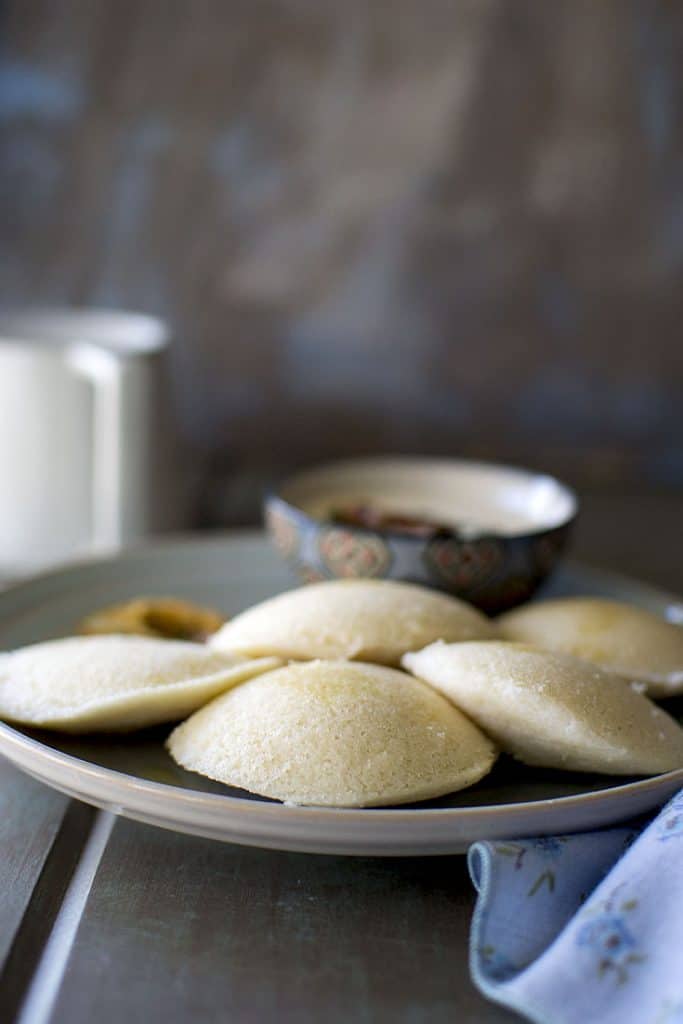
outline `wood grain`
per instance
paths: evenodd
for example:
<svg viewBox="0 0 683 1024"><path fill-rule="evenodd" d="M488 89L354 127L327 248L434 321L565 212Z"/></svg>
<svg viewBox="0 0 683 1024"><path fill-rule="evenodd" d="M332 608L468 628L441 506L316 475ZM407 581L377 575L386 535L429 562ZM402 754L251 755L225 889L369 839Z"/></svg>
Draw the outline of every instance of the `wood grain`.
<svg viewBox="0 0 683 1024"><path fill-rule="evenodd" d="M0 890L2 897L0 904L0 966L4 963L33 891L58 832L68 803L67 799L32 780L0 758L0 847L2 851L0 858Z"/></svg>
<svg viewBox="0 0 683 1024"><path fill-rule="evenodd" d="M31 779L0 758L0 1020L9 1022L28 984L70 878L92 818L92 811L83 805L74 805L65 797Z"/></svg>
<svg viewBox="0 0 683 1024"><path fill-rule="evenodd" d="M473 898L463 858L388 860L297 855L226 846L120 821L115 828L94 884L51 1024L89 1024L92 1020L146 1024L152 1016L169 1024L184 1024L188 1021L359 1022L491 1024L517 1018L486 1003L474 990L467 975L467 938Z"/></svg>

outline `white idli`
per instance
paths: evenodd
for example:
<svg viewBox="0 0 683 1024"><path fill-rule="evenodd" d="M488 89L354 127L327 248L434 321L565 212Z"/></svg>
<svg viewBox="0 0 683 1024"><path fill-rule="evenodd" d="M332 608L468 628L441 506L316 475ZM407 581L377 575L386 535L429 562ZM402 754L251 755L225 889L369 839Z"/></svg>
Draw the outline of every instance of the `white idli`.
<svg viewBox="0 0 683 1024"><path fill-rule="evenodd" d="M675 720L641 694L628 687L621 678L572 657L540 651L521 645L494 642L446 645L438 643L403 658L403 666L439 690L476 722L502 749L525 763L559 769L617 774L656 774L683 767L683 731Z"/></svg>
<svg viewBox="0 0 683 1024"><path fill-rule="evenodd" d="M89 636L67 638L37 644L0 655L0 717L11 722L69 732L108 731L127 731L183 718L229 687L280 664L277 659L245 660L190 643L133 636Z"/></svg>
<svg viewBox="0 0 683 1024"><path fill-rule="evenodd" d="M316 659L350 659L397 666L403 653L421 648L436 640L455 641L492 638L496 633L484 615L460 600L417 585L380 580L339 580L308 585L279 595L245 611L223 626L209 641L214 648L252 656L271 655L300 660Z"/></svg>
<svg viewBox="0 0 683 1024"><path fill-rule="evenodd" d="M502 635L511 640L531 643L545 649L574 655L631 680L644 683L648 693L655 697L665 697L683 692L683 629L642 608L607 599L580 597L548 600L527 606L503 615L498 621Z"/></svg>
<svg viewBox="0 0 683 1024"><path fill-rule="evenodd" d="M216 699L174 730L167 743L171 754L181 766L223 783L294 804L345 806L391 805L433 798L472 785L489 771L496 757L493 745L471 722L436 692L405 673L379 666L341 661L315 661L288 666L261 676Z"/></svg>

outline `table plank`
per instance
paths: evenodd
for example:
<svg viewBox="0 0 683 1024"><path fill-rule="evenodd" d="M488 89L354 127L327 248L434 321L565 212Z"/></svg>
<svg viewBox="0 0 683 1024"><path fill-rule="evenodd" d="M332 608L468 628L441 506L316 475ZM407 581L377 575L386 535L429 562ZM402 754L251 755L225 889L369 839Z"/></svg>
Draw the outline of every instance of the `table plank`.
<svg viewBox="0 0 683 1024"><path fill-rule="evenodd" d="M97 872L50 1024L148 1023L153 1018L172 1024L220 1019L238 1021L357 1022L498 1024L519 1019L483 1000L468 981L467 941L473 898L464 858L377 859L310 856L242 848L169 833L120 819Z"/></svg>
<svg viewBox="0 0 683 1024"><path fill-rule="evenodd" d="M20 999L57 912L92 819L92 809L74 803L23 774L0 757L0 1020L8 1022Z"/></svg>

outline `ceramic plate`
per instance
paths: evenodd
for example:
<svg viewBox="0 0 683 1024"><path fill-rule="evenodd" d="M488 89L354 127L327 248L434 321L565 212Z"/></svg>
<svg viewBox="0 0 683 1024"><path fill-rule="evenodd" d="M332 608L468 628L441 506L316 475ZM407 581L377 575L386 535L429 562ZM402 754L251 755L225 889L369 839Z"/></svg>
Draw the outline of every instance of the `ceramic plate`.
<svg viewBox="0 0 683 1024"><path fill-rule="evenodd" d="M590 829L624 820L655 808L683 785L683 769L654 778L624 779L525 768L503 757L489 777L468 790L415 806L373 810L293 808L217 784L176 767L163 748L169 726L117 739L106 737L73 737L0 725L0 753L39 780L74 797L134 819L227 842L316 853L396 855L451 854L461 852L474 840L549 834ZM0 594L0 648L9 648L69 633L87 611L140 594L175 595L217 606L230 614L296 584L261 534L251 532L154 544L116 557L67 567L21 584ZM544 594L594 593L630 600L683 623L683 605L669 595L616 576L569 564L558 572Z"/></svg>

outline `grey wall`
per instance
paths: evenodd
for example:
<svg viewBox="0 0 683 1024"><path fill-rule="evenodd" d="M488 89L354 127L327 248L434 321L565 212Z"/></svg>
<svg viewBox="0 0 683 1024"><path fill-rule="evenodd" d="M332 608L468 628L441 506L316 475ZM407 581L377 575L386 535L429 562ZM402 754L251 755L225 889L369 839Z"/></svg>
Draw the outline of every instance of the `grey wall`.
<svg viewBox="0 0 683 1024"><path fill-rule="evenodd" d="M178 331L171 366L175 419L205 482L200 513L204 521L249 517L261 480L277 469L343 453L388 450L445 452L511 459L561 472L584 489L615 487L642 490L683 487L681 293L683 262L683 4L630 0L114 0L5 0L0 75L1 187L0 300L3 304L80 303L140 308L168 316Z"/></svg>

